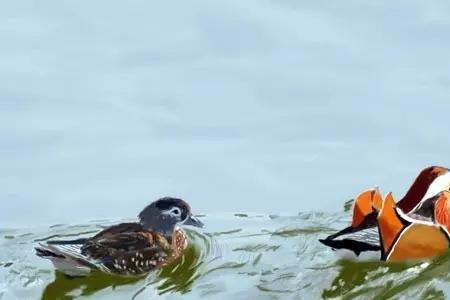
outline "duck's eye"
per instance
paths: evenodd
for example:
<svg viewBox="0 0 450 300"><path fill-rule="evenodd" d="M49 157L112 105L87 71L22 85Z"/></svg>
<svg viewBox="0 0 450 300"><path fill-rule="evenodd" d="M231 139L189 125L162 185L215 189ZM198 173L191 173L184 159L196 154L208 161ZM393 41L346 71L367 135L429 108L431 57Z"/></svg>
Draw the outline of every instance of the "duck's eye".
<svg viewBox="0 0 450 300"><path fill-rule="evenodd" d="M174 207L171 211L172 214L176 216L180 216L181 214L181 213L180 209L175 207L175 209Z"/></svg>

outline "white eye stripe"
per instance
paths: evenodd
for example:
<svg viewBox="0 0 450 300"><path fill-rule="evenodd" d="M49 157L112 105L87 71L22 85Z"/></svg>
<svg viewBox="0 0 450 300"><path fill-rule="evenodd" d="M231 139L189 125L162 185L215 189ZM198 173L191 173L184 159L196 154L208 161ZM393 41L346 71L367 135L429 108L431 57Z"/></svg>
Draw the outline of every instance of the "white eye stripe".
<svg viewBox="0 0 450 300"><path fill-rule="evenodd" d="M175 207L173 209L172 207L171 213L178 216L181 215L181 212L179 208Z"/></svg>
<svg viewBox="0 0 450 300"><path fill-rule="evenodd" d="M169 210L163 211L162 214L169 215L179 216L181 215L181 211L180 208L176 207L174 207Z"/></svg>

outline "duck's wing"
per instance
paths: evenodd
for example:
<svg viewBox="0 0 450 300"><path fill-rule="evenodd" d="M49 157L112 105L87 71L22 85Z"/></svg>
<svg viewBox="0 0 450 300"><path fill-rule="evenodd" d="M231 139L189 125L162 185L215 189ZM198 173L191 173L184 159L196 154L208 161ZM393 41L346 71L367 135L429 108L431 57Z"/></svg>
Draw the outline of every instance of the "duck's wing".
<svg viewBox="0 0 450 300"><path fill-rule="evenodd" d="M103 265L114 273L131 274L139 274L149 272L166 261L172 250L171 246L167 240L161 235L157 233L144 230L138 230L131 232L109 232L108 234L98 235L94 238L86 242L81 248L81 254L97 261L101 261Z"/></svg>
<svg viewBox="0 0 450 300"><path fill-rule="evenodd" d="M347 258L354 257L362 257L363 255L370 254L366 257L374 258L380 258L381 252L379 234L377 228L367 228L369 229L362 230L355 232L346 234L334 239L329 238L318 240L323 244L329 247L334 251Z"/></svg>
<svg viewBox="0 0 450 300"><path fill-rule="evenodd" d="M83 240L68 241L50 241L45 244L41 244L36 249L36 255L50 259L54 264L56 268L69 275L78 275L78 273L87 273L91 270L98 270L111 273L129 275L138 275L150 271L164 261L168 255L170 246L166 239L157 233L149 232L142 229L139 224L129 223L124 223L107 228L91 238Z"/></svg>
<svg viewBox="0 0 450 300"><path fill-rule="evenodd" d="M82 253L90 257L99 259L105 256L112 256L128 252L136 252L143 251L149 248L152 249L158 249L161 251L166 251L170 250L170 246L166 239L157 233L145 231L140 231L136 232L124 232L113 234L104 235L100 237L93 238L87 241L82 247Z"/></svg>

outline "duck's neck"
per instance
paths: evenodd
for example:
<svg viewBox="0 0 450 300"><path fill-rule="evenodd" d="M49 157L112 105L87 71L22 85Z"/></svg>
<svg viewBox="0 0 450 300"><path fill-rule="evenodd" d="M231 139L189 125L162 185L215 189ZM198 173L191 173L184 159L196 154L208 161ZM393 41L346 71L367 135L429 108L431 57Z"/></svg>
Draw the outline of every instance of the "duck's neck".
<svg viewBox="0 0 450 300"><path fill-rule="evenodd" d="M149 222L141 221L141 224L144 229L148 231L155 232L163 236L170 243L172 242L172 238L176 230L176 225L165 224L160 222Z"/></svg>

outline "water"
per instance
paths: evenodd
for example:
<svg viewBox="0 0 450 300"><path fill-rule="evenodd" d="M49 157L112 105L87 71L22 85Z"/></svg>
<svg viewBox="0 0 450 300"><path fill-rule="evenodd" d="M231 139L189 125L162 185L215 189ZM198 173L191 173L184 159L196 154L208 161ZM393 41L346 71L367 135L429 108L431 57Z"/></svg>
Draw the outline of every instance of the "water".
<svg viewBox="0 0 450 300"><path fill-rule="evenodd" d="M232 297L239 299L328 299L340 297L344 299L386 299L392 297L396 299L445 299L449 294L449 276L450 257L440 257L433 260L406 264L391 264L375 262L358 263L349 261L337 261L330 252L318 243L317 238L332 232L335 224L344 225L347 218L344 214L302 213L297 216L237 215L210 215L201 217L210 229L203 232L187 230L190 246L183 257L173 264L144 278L127 278L96 274L86 278L69 279L53 270L49 262L33 255L32 247L37 243L48 239L90 235L108 222L92 222L82 225L56 225L48 228L3 231L0 258L0 299L226 299Z"/></svg>
<svg viewBox="0 0 450 300"><path fill-rule="evenodd" d="M0 264L0 294L5 299L86 293L96 298L148 297L162 292L166 298L225 297L271 299L366 295L376 297L404 295L427 299L448 294L446 258L413 266L340 263L315 240L347 223L349 217L342 214L342 204L362 190L376 185L400 198L420 169L433 164L450 166L448 132L450 69L449 51L450 11L449 1L347 1L343 2L250 0L169 2L137 1L130 3L107 1L89 2L66 0L48 4L34 1L7 2L0 4ZM166 195L184 197L196 213L205 214L205 233L191 234L194 246L180 276L171 276L170 268L153 277L136 283L107 278L68 281L52 273L49 264L32 256L33 241L56 234L75 234L97 230L97 225L134 217L149 202ZM67 225L49 228L55 224L82 224L74 227ZM287 234L271 234L286 229ZM238 212L250 217L235 217ZM286 216L271 219L271 215Z"/></svg>

